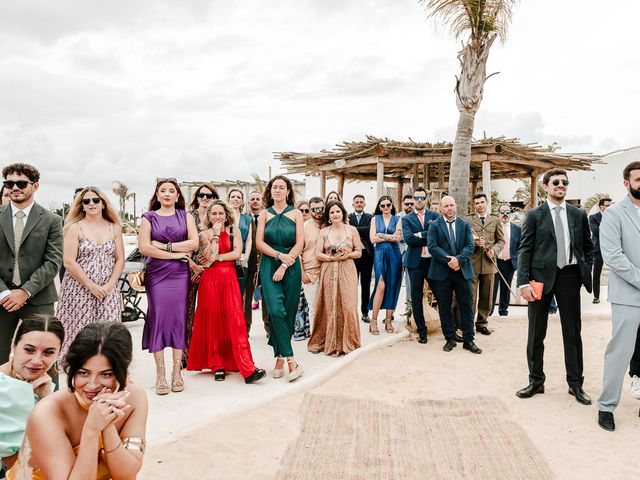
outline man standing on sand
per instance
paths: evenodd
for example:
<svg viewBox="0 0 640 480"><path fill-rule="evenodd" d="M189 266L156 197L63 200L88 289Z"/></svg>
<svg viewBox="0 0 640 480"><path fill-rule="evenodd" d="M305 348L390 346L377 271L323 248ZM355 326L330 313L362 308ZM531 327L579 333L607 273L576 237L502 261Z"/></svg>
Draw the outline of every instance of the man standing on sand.
<svg viewBox="0 0 640 480"><path fill-rule="evenodd" d="M323 199L319 197L312 197L309 201L310 212L311 218L304 223L304 245L301 254L302 278L302 285L309 310L309 319L312 327L314 324L314 320L319 284L321 266L316 257L315 250L320 230L322 225L325 207Z"/></svg>
<svg viewBox="0 0 640 480"><path fill-rule="evenodd" d="M611 304L612 318L612 337L607 346L604 359L603 380L603 390L598 402L598 423L604 430L615 431L614 417L613 413L619 403L627 365L633 357L640 320L640 162L636 161L626 166L623 172L624 185L628 192L627 197L611 206L602 218L599 230L599 236L602 258L610 269L608 283L608 299Z"/></svg>
<svg viewBox="0 0 640 480"><path fill-rule="evenodd" d="M593 260L593 245L591 241L587 215L584 211L566 202L565 198L569 182L566 171L562 169L552 169L543 175L543 187L547 194L547 200L538 207L531 210L527 215L524 222L518 260L518 284L522 298L528 301L528 314L529 322L527 348L527 356L529 371L529 385L517 391L516 395L521 398L529 398L538 393L544 393L545 375L543 369L544 341L547 329L550 303L554 294L560 313L568 393L574 396L580 404L591 405L591 398L583 391L583 351L581 335L580 289L583 284L589 293L591 289L591 268ZM536 298L530 280L545 284L540 298Z"/></svg>
<svg viewBox="0 0 640 480"><path fill-rule="evenodd" d="M600 251L599 234L599 230L604 211L611 205L612 201L610 198L602 198L599 202L599 212L589 216L589 221L592 237L592 241L594 245L593 283L593 303L595 304L600 303L600 283L603 264L603 258Z"/></svg>
<svg viewBox="0 0 640 480"><path fill-rule="evenodd" d="M359 233L362 245L362 256L354 261L360 281L361 293L361 318L364 323L370 323L370 319L368 315L368 305L369 301L373 268L374 248L369 235L372 216L371 214L364 212L365 204L365 200L364 196L360 194L356 194L353 198L352 205L355 213L351 213L348 218L349 224L355 227Z"/></svg>
<svg viewBox="0 0 640 480"><path fill-rule="evenodd" d="M492 310L494 277L497 271L495 260L505 246L503 230L499 218L487 211L488 206L487 195L483 193L477 193L473 198L475 212L467 216L466 220L470 223L474 237L475 249L471 257L471 262L474 272L472 283L473 299L473 304L476 309L476 332L490 336L491 332L488 328L488 314Z"/></svg>
<svg viewBox="0 0 640 480"><path fill-rule="evenodd" d="M397 214L397 218L401 219L408 215L414 211L415 202L412 194L405 194L402 201L402 211ZM404 271L405 297L408 301L410 297L411 287L411 278L405 266ZM404 268L404 261L407 250L407 245L403 238L398 244L399 246L403 264Z"/></svg>
<svg viewBox="0 0 640 480"><path fill-rule="evenodd" d="M256 191L252 191L249 196L249 212L252 218L252 230L251 228L252 238L251 249L248 259L248 273L247 280L245 284L244 310L247 329L248 334L252 323L252 302L255 289L261 287L257 285L260 260L260 254L256 247L255 237L257 230L257 220L260 213L263 209L263 203L262 194ZM270 324L267 309L262 301L261 312L267 337L269 337L270 331Z"/></svg>
<svg viewBox="0 0 640 480"><path fill-rule="evenodd" d="M514 274L517 268L517 258L521 235L521 227L511 222L510 217L511 209L510 205L505 203L499 206L499 213L505 244L496 261L498 270L494 277L493 306L498 305L498 312L500 316L507 316L511 293L510 289ZM498 301L498 289L501 293ZM492 308L490 315L494 312Z"/></svg>
<svg viewBox="0 0 640 480"><path fill-rule="evenodd" d="M460 321L463 334L463 348L479 355L483 351L474 344L473 312L471 283L474 273L469 259L475 247L470 224L463 219L456 216L456 201L450 196L444 196L441 200L440 205L441 217L431 223L427 235L427 247L432 256L428 277L437 300L442 330L446 340L443 350L449 352L456 347L455 330L452 313L452 295L455 290L460 316Z"/></svg>
<svg viewBox="0 0 640 480"><path fill-rule="evenodd" d="M7 165L2 171L4 188L9 190L11 203L0 208L0 363L6 362L9 358L11 339L20 319L29 314L54 314L54 303L58 298L54 281L62 262L62 222L60 217L50 212L35 202L33 197L39 186L40 173L35 167L22 163Z"/></svg>

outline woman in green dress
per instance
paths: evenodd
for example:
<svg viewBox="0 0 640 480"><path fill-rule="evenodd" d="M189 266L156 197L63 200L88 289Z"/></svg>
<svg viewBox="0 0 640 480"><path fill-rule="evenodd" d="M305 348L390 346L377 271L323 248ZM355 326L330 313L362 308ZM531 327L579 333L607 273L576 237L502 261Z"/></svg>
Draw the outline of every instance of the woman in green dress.
<svg viewBox="0 0 640 480"><path fill-rule="evenodd" d="M282 378L285 372L284 361L286 357L288 369L288 380L292 381L300 377L303 371L294 358L291 341L293 335L301 285L301 267L298 259L304 243L303 220L301 212L294 208L294 194L292 184L288 178L279 175L272 178L265 189L264 198L265 209L259 214L256 238L256 247L262 254L260 268L260 279L262 287L263 301L267 308L271 324L269 343L273 348L276 362L273 372L273 378Z"/></svg>

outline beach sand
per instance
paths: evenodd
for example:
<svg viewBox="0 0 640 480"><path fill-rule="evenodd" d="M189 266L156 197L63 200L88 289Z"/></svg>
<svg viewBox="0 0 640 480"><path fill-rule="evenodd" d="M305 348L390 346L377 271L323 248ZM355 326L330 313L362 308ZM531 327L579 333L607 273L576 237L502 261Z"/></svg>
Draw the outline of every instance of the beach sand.
<svg viewBox="0 0 640 480"><path fill-rule="evenodd" d="M476 342L485 351L479 357L459 347L449 354L442 351L444 340L441 334L430 336L428 345L421 345L413 338L377 349L357 358L321 384L309 389L309 393L320 395L341 395L385 401L400 409L409 407L403 402L418 399L445 399L470 397L479 395L497 397L505 404L512 420L522 427L558 479L621 479L638 477L634 463L640 422L638 415L640 402L629 395L629 379L625 380L621 403L616 412L617 431L610 433L598 427L596 402L601 390L603 355L610 333L610 318L604 307L583 316L585 390L593 399L593 406L581 406L567 392L558 314L550 317L545 353L546 393L524 400L516 397L514 392L528 383L525 353L527 322L524 308L514 307L515 316L491 318L490 325L496 331L489 337L478 335ZM304 390L266 404L208 421L185 435L166 442L158 441L148 449L140 478L149 479L198 478L215 479L273 479L289 444L295 442L300 432ZM379 455L394 455L393 451L379 451Z"/></svg>

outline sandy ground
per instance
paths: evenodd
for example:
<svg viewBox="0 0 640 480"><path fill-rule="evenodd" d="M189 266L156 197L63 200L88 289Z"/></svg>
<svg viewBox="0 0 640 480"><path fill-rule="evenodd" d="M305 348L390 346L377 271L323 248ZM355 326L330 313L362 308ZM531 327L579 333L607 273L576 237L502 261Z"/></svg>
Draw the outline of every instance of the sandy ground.
<svg viewBox="0 0 640 480"><path fill-rule="evenodd" d="M140 478L149 479L195 478L218 479L273 479L287 446L297 438L300 426L302 400L306 392L331 395L337 394L385 400L404 409L403 401L418 398L442 399L484 395L496 396L506 404L513 420L519 423L542 453L557 478L620 479L638 477L633 459L637 450L636 441L640 425L638 414L640 403L629 395L629 381L625 381L621 404L616 412L617 431L613 433L605 432L596 424L597 410L595 402L601 390L603 355L610 333L609 306L605 303L592 306L590 295L583 295L583 337L585 357L585 390L592 396L594 406L582 406L567 392L558 315L551 317L546 343L545 370L547 376L546 393L526 400L516 398L515 391L528 383L525 353L527 320L525 307L512 307L510 317L496 317L489 322L494 331L492 336L476 338L484 352L480 357L458 348L449 354L442 351L444 340L440 334L431 336L426 346L397 334L398 341L385 346L369 345L369 351L354 358L337 359L339 363L324 362L317 367L315 377L299 384L278 383L276 392L260 400L258 391L243 386L242 397L253 397L253 402L217 409L213 417L186 398L173 395L174 404L157 407L158 400L151 397L150 427L153 432ZM195 387L214 410L218 404L224 405L226 392L210 382L208 387ZM154 424L177 419L189 423L189 427L172 429L172 434L160 435ZM300 363L319 357L300 353ZM266 385L277 383L274 379L266 379Z"/></svg>

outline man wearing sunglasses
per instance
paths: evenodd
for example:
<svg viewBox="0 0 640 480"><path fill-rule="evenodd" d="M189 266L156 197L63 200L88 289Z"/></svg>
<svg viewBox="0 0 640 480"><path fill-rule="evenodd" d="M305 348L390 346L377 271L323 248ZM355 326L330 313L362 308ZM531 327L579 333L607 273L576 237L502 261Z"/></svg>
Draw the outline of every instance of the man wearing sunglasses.
<svg viewBox="0 0 640 480"><path fill-rule="evenodd" d="M427 192L423 187L417 187L414 192L412 199L414 206L413 211L402 218L402 227L403 239L407 246L403 259L403 265L407 271L410 281L407 287L410 293L413 316L417 326L419 343L427 343L427 334L424 317L423 306L423 293L424 283L427 279L432 257L427 247L427 236L431 223L438 219L439 215L426 209Z"/></svg>
<svg viewBox="0 0 640 480"><path fill-rule="evenodd" d="M555 295L560 315L565 360L566 378L569 388L568 393L574 396L580 404L591 405L591 398L583 391L583 351L581 333L580 289L583 284L589 293L592 287L591 267L593 262L594 249L591 239L588 219L585 211L565 202L569 181L565 170L556 168L546 172L543 178L543 187L547 195L547 200L529 212L524 221L518 259L517 283L522 297L529 302L528 307L529 326L528 330L527 353L529 372L529 385L515 393L519 398L529 398L538 393L544 393L545 375L543 369L544 339L546 335L551 298ZM538 299L529 281L541 282L543 286L542 296Z"/></svg>
<svg viewBox="0 0 640 480"><path fill-rule="evenodd" d="M373 268L374 248L370 238L370 225L373 218L371 214L364 212L365 206L365 197L360 194L356 194L353 198L352 205L355 211L348 216L349 224L355 227L358 231L362 244L362 256L354 261L360 279L361 295L361 318L364 323L370 323L368 312L368 305L369 301Z"/></svg>
<svg viewBox="0 0 640 480"><path fill-rule="evenodd" d="M318 238L322 225L325 207L323 199L319 197L312 197L309 201L309 205L311 218L304 223L304 246L301 254L302 276L302 285L309 309L309 318L312 326L314 325L315 307L316 307L319 284L321 266L316 257L315 250Z"/></svg>
<svg viewBox="0 0 640 480"><path fill-rule="evenodd" d="M593 303L599 303L601 274L603 266L603 260L600 249L599 238L599 229L604 211L611 205L612 201L610 198L603 198L599 200L599 212L589 216L589 222L592 234L592 239L594 246L593 284Z"/></svg>
<svg viewBox="0 0 640 480"><path fill-rule="evenodd" d="M11 340L19 320L26 315L35 314L54 314L53 304L58 298L53 281L62 263L62 225L61 218L34 202L33 197L39 186L38 182L40 175L36 168L28 164L16 163L5 167L2 172L4 187L10 191L11 204L0 207L0 364L8 360Z"/></svg>
<svg viewBox="0 0 640 480"><path fill-rule="evenodd" d="M501 204L499 207L499 214L504 237L505 241L505 245L498 255L496 260L497 266L499 272L495 274L493 294L493 305L498 304L498 312L500 316L507 316L511 293L510 292L511 283L517 268L517 257L521 236L521 227L515 224L510 221L511 208L509 204ZM498 301L498 289L501 293ZM490 316L493 312L493 307L490 314Z"/></svg>
<svg viewBox="0 0 640 480"><path fill-rule="evenodd" d="M407 249L407 245L403 239L398 243L403 263L405 289L406 295L405 294L406 299L410 299L411 286L411 282L408 270L404 265L404 261ZM402 207L402 211L397 214L397 218L401 219L413 212L415 204L413 194L407 194L403 196Z"/></svg>
<svg viewBox="0 0 640 480"><path fill-rule="evenodd" d="M249 212L252 218L252 227L251 231L252 237L252 244L250 253L248 259L248 280L245 286L245 301L244 305L245 311L245 320L249 320L247 323L249 332L251 326L252 312L252 305L255 288L260 289L258 272L260 261L260 254L257 249L256 244L256 236L258 220L259 215L263 209L263 195L255 190L249 193ZM270 334L270 323L267 309L263 301L262 303L261 314L263 321L266 334L268 338Z"/></svg>

